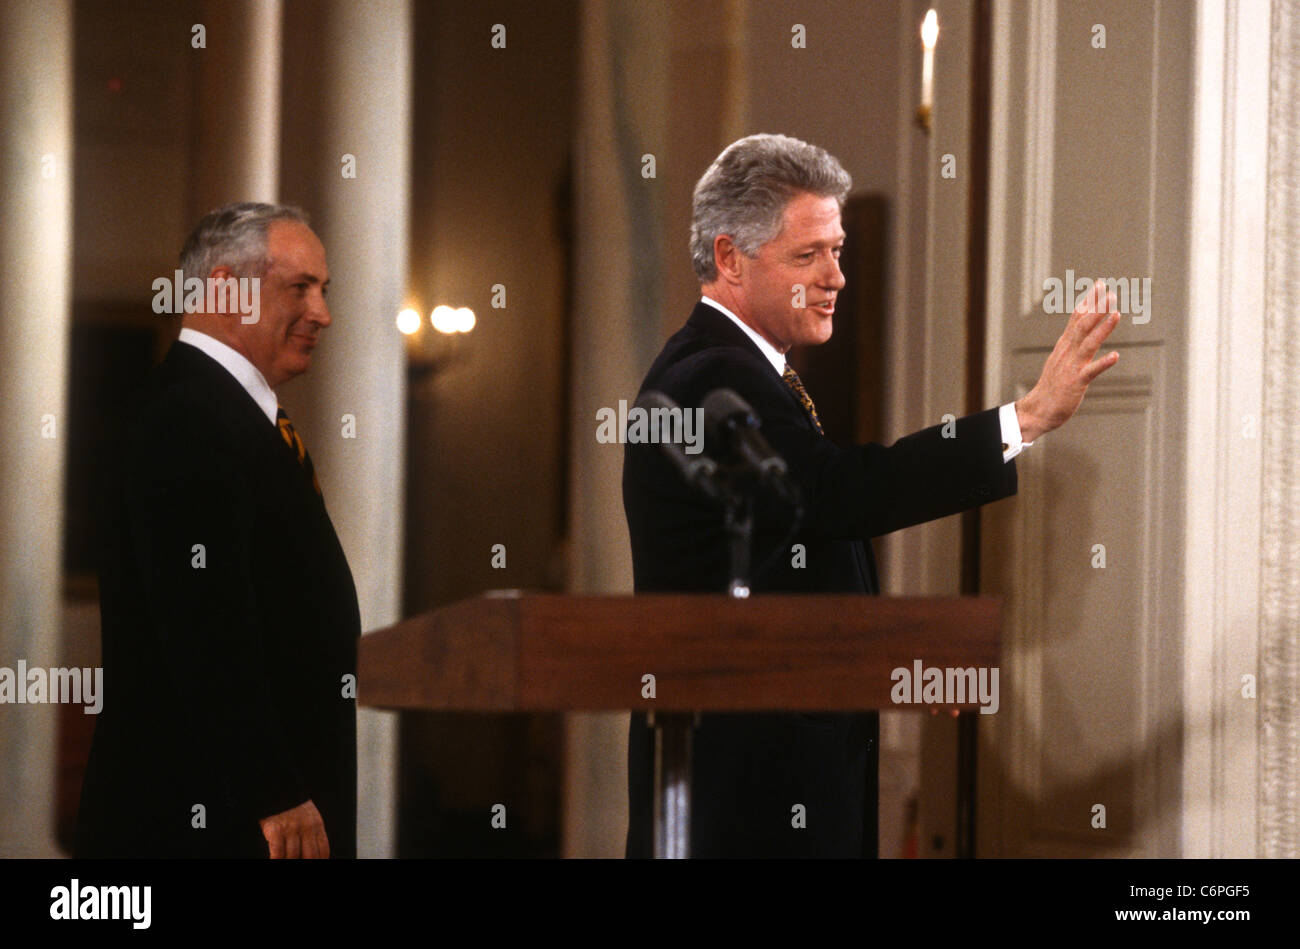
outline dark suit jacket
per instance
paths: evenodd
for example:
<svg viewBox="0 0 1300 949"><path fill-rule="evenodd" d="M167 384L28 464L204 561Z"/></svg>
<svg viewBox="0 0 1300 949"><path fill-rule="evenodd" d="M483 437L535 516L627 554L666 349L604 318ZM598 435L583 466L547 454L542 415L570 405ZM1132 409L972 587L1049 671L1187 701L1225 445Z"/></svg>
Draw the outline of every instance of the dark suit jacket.
<svg viewBox="0 0 1300 949"><path fill-rule="evenodd" d="M178 342L149 375L116 440L119 450L104 484L100 580L105 700L98 718L80 806L77 849L79 856L268 856L257 821L312 799L323 818L333 857L356 856L356 699L344 696L344 676L355 676L359 614L353 579L324 505L276 428L234 377L199 349ZM194 828L194 805L204 806L206 828ZM194 566L200 543L207 565Z"/></svg>
<svg viewBox="0 0 1300 949"><path fill-rule="evenodd" d="M1003 462L998 411L993 409L956 420L956 438L943 438L940 425L910 435L889 446L871 444L841 448L819 434L796 397L755 344L720 311L699 302L684 327L670 338L643 381L642 390L660 390L685 408L700 406L708 391L731 387L756 410L767 441L787 462L805 501L804 527L794 542L806 545L806 566L796 567L788 549L751 586L755 592L877 594L876 566L868 539L1016 493L1015 462ZM694 735L692 856L875 856L876 849L877 715L775 714L704 715ZM722 592L730 577L720 509L691 490L656 445L626 445L622 494L631 538L636 592ZM652 811L650 734L642 714L632 716L629 762L629 856L649 855ZM753 563L758 567L789 530L789 509L765 496L756 506ZM800 803L806 808L806 828L792 828L792 807Z"/></svg>

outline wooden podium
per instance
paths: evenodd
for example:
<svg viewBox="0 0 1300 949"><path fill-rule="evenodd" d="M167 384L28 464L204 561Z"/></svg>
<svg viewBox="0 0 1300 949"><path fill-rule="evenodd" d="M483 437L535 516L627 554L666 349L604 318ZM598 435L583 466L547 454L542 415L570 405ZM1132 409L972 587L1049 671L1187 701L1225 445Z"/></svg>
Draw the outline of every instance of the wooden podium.
<svg viewBox="0 0 1300 949"><path fill-rule="evenodd" d="M363 705L389 709L512 712L631 710L652 713L655 730L655 855L688 857L690 798L690 731L696 713L734 711L859 711L913 707L892 701L893 669L987 667L999 664L1000 600L994 597L899 598L853 595L757 595L744 600L718 595L575 596L508 591L491 593L428 612L361 637L358 659L358 700ZM975 708L978 701L945 704L944 708Z"/></svg>

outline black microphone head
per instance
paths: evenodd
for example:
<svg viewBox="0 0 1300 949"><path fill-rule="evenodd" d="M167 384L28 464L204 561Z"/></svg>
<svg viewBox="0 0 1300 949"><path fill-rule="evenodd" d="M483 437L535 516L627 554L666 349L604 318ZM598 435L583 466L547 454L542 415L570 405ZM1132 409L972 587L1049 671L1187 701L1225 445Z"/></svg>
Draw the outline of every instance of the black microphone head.
<svg viewBox="0 0 1300 949"><path fill-rule="evenodd" d="M715 500L718 496L718 487L716 483L717 463L705 454L688 454L683 445L670 441L659 441L659 446L664 456L675 465L686 482ZM672 399L665 394L656 390L647 390L639 396L634 406L648 413L657 410L667 413L675 412L682 416L684 410Z"/></svg>
<svg viewBox="0 0 1300 949"><path fill-rule="evenodd" d="M733 429L739 427L758 428L760 423L752 407L733 390L726 388L719 388L708 393L702 403L706 425L715 424L723 424Z"/></svg>
<svg viewBox="0 0 1300 949"><path fill-rule="evenodd" d="M760 431L761 421L751 406L732 389L720 388L708 393L703 400L703 410L705 422L705 439L715 457L741 470L750 472L788 498L793 497L793 486L786 483L788 468L784 459L772 449Z"/></svg>
<svg viewBox="0 0 1300 949"><path fill-rule="evenodd" d="M738 454L739 443L736 432L747 431L756 433L762 424L751 406L732 389L720 388L707 393L702 402L706 444L710 453L725 463L734 464L744 461Z"/></svg>
<svg viewBox="0 0 1300 949"><path fill-rule="evenodd" d="M636 400L634 407L643 408L648 410L656 408L663 409L673 409L678 407L674 401L663 393L656 390L645 390Z"/></svg>

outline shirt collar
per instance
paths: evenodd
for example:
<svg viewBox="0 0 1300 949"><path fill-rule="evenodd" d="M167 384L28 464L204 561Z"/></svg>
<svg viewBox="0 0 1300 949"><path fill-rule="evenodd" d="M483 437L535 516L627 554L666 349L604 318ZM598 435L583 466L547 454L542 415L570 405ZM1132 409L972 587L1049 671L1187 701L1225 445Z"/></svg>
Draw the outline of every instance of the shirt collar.
<svg viewBox="0 0 1300 949"><path fill-rule="evenodd" d="M758 347L774 368L779 375L783 374L786 366L785 356L751 327L742 321L732 312L720 303L706 296L701 296L702 302L712 306L726 316L742 330Z"/></svg>
<svg viewBox="0 0 1300 949"><path fill-rule="evenodd" d="M277 425L278 398L262 374L245 356L226 344L205 333L185 326L180 332L178 341L195 347L216 361L234 377L248 393L273 425Z"/></svg>

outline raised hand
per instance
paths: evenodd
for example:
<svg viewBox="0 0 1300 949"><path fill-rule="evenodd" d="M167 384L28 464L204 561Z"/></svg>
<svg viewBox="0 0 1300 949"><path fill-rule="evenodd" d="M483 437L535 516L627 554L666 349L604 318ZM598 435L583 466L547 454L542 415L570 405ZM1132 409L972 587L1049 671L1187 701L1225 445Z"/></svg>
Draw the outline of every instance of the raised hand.
<svg viewBox="0 0 1300 949"><path fill-rule="evenodd" d="M1095 358L1100 347L1120 322L1120 314L1114 310L1116 295L1107 292L1105 280L1098 280L1071 315L1064 331L1047 359L1037 383L1015 406L1024 441L1031 442L1044 433L1060 427L1078 410L1089 384L1118 361L1119 353L1113 351L1099 359Z"/></svg>

